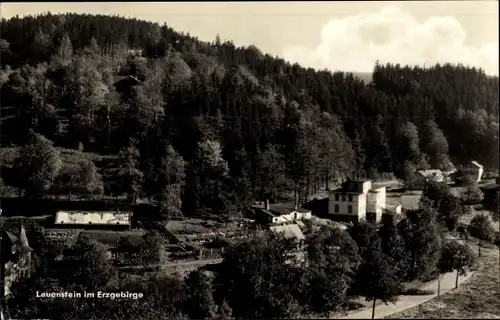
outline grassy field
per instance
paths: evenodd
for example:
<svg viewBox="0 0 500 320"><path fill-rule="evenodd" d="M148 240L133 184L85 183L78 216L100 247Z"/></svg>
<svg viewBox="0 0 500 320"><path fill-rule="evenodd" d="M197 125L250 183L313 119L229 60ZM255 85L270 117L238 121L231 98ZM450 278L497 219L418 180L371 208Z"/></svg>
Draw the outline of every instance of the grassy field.
<svg viewBox="0 0 500 320"><path fill-rule="evenodd" d="M394 205L401 204L402 208L408 210L414 209L418 208L419 200L420 202L421 192L419 191L414 191L411 193L406 193L402 194L394 192L387 192L387 196L386 200L388 205Z"/></svg>
<svg viewBox="0 0 500 320"><path fill-rule="evenodd" d="M385 319L392 319L413 318L422 319L426 318L433 319L453 318L470 319L500 319L500 305L499 301L500 293L500 286L499 251L498 247L491 247L483 250L482 263L478 271L464 284L456 290L438 298L433 299L421 305L393 315Z"/></svg>
<svg viewBox="0 0 500 320"><path fill-rule="evenodd" d="M169 231L175 234L201 234L213 232L226 232L237 231L239 228L236 222L230 222L226 225L225 223L218 222L213 220L191 219L182 220L169 221L166 226Z"/></svg>

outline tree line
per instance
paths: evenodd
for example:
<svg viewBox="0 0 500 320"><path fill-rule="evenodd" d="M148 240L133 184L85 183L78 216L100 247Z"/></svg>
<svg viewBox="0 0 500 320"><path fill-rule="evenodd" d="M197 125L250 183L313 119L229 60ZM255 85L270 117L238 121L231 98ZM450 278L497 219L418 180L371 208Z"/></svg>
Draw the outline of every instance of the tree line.
<svg viewBox="0 0 500 320"><path fill-rule="evenodd" d="M418 168L448 169L450 160L459 164L470 161L470 155L490 169L498 167L498 78L485 75L482 70L459 65L438 65L428 68L378 64L374 67L373 80L368 84L348 73L308 69L262 53L253 46L237 48L229 41L222 42L218 36L211 44L174 31L167 26L131 19L115 17L70 14L60 15L44 14L0 21L2 35L0 80L2 101L1 144L5 148L2 163L2 190L12 188L20 196L41 197L60 195L94 196L127 194L132 202L141 197L155 200L167 215L186 214L223 214L230 205L245 206L251 199L276 198L285 191L294 194L297 202L304 202L307 196L338 177L359 177L378 178L393 173L399 178L410 181ZM117 92L114 85L117 75L137 77L141 84ZM81 158L68 163L61 150ZM132 54L129 49L142 49L142 55Z"/></svg>

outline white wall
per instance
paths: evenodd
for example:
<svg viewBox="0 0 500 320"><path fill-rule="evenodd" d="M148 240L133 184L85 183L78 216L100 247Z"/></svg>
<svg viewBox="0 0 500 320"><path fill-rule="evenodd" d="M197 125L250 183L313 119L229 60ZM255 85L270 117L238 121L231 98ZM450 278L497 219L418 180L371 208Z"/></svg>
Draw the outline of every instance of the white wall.
<svg viewBox="0 0 500 320"><path fill-rule="evenodd" d="M477 182L480 182L481 181L484 170L483 168L478 168L478 171Z"/></svg>
<svg viewBox="0 0 500 320"><path fill-rule="evenodd" d="M329 211L328 209L329 214L333 215L337 214L358 216L359 219L366 217L366 194L352 194L352 202L346 201L342 201L342 197L339 197L339 201L335 201L335 193L331 193L329 199ZM352 213L348 213L348 207L350 204L353 208ZM339 205L339 211L335 213L335 205Z"/></svg>
<svg viewBox="0 0 500 320"><path fill-rule="evenodd" d="M293 222L297 220L309 220L312 218L312 214L310 211L308 212L303 213L295 211L292 212L288 214L284 214L279 216L273 217L272 222L272 223L277 224L281 224L286 223Z"/></svg>
<svg viewBox="0 0 500 320"><path fill-rule="evenodd" d="M362 192L366 194L370 189L371 189L372 185L371 181L365 181L363 184Z"/></svg>
<svg viewBox="0 0 500 320"><path fill-rule="evenodd" d="M370 192L366 195L368 196L367 201L367 206L366 211L369 212L374 212L378 214L382 214L383 211L386 207L386 187L382 187L375 190L374 191L376 192Z"/></svg>

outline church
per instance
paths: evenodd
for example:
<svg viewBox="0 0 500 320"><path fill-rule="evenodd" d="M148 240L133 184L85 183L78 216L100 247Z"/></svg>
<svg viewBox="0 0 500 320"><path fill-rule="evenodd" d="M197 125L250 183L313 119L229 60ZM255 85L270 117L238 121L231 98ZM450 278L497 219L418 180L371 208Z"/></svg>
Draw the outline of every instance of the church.
<svg viewBox="0 0 500 320"><path fill-rule="evenodd" d="M24 226L22 224L18 232L14 232L11 230L1 230L1 253L2 257L1 276L2 283L1 288L1 297L8 296L10 292L10 287L12 283L21 278L27 278L31 276L32 269L32 249L29 245Z"/></svg>

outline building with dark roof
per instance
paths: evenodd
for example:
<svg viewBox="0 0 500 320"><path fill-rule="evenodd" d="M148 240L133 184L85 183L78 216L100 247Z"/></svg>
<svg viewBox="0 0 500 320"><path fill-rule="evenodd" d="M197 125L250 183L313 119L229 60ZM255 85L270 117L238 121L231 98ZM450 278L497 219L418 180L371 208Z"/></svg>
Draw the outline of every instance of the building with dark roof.
<svg viewBox="0 0 500 320"><path fill-rule="evenodd" d="M283 224L294 223L295 221L306 220L311 219L312 215L311 210L303 208L296 206L292 203L269 204L268 200L262 204L256 205L253 208L255 211L257 221L262 224L272 224L276 225Z"/></svg>
<svg viewBox="0 0 500 320"><path fill-rule="evenodd" d="M20 278L26 278L31 276L32 268L32 249L29 244L25 229L23 225L21 225L19 232L12 230L8 230L2 229L1 232L1 255L2 261L1 278L2 282L1 291L2 296L8 296L11 284Z"/></svg>
<svg viewBox="0 0 500 320"><path fill-rule="evenodd" d="M328 209L329 216L332 220L349 222L352 221L358 221L365 219L375 221L380 221L383 211L386 210L386 187L372 187L372 182L369 180L349 180L340 188L330 191Z"/></svg>

